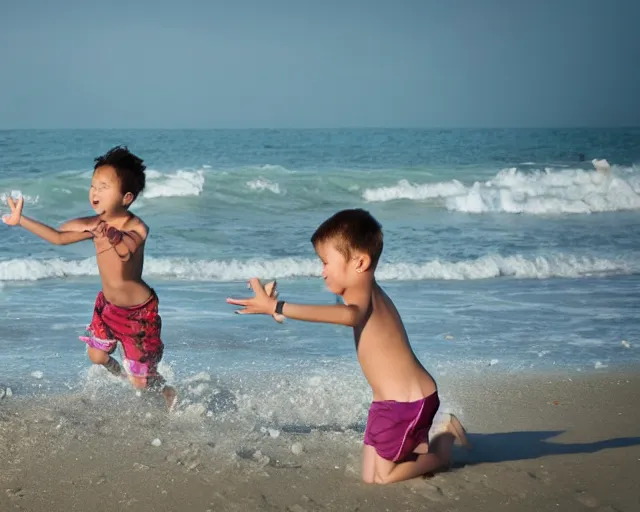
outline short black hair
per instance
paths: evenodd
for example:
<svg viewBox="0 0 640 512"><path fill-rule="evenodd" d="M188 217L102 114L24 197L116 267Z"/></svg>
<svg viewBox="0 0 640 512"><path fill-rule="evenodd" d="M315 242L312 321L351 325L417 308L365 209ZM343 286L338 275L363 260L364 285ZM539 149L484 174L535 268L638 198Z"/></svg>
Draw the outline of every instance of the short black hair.
<svg viewBox="0 0 640 512"><path fill-rule="evenodd" d="M335 242L337 250L341 252L347 259L351 257L352 251L360 251L366 253L371 259L371 265L375 269L383 249L383 234L381 225L369 212L363 209L347 209L338 212L321 224L311 237L311 241L315 248L320 243L331 241Z"/></svg>
<svg viewBox="0 0 640 512"><path fill-rule="evenodd" d="M134 195L134 201L144 188L146 180L145 173L146 166L143 164L143 160L130 152L127 146L115 146L103 155L95 158L94 172L99 167L106 166L110 166L114 168L120 181L121 191L123 195L129 192Z"/></svg>

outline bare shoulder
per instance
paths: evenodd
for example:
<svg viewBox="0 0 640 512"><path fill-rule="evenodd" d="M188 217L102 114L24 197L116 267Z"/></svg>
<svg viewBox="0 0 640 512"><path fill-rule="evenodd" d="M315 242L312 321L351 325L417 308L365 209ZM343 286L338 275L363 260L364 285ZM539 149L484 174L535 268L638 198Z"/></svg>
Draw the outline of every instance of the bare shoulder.
<svg viewBox="0 0 640 512"><path fill-rule="evenodd" d="M131 218L127 222L125 225L125 231L137 233L144 241L147 238L149 230L148 226L144 222L141 218L137 216L132 214Z"/></svg>

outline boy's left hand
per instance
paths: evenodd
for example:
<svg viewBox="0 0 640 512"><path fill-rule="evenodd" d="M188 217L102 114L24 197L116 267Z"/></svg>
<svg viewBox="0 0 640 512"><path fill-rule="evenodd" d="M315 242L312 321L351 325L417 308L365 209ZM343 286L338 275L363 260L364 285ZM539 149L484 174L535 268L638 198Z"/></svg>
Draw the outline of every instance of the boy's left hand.
<svg viewBox="0 0 640 512"><path fill-rule="evenodd" d="M234 311L238 314L263 314L274 315L277 299L269 295L268 295L258 278L253 278L248 282L256 297L245 299L226 298L226 303L242 306L245 308Z"/></svg>
<svg viewBox="0 0 640 512"><path fill-rule="evenodd" d="M97 220L99 221L92 226L89 226L88 232L89 231L93 234L95 238L103 238L105 235L105 233L107 226L106 222L100 219Z"/></svg>

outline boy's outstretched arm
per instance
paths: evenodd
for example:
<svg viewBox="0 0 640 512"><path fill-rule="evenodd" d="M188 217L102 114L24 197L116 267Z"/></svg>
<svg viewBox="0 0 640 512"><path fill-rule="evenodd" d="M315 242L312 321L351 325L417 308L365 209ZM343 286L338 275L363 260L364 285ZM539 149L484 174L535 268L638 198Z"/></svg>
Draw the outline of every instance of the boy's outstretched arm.
<svg viewBox="0 0 640 512"><path fill-rule="evenodd" d="M22 197L16 202L10 197L7 202L11 210L11 214L3 216L2 221L11 226L19 226L23 227L34 234L55 245L65 245L92 238L94 234L87 232L76 232L70 231L60 232L44 224L29 218L23 216L22 212L24 200Z"/></svg>
<svg viewBox="0 0 640 512"><path fill-rule="evenodd" d="M354 327L360 323L367 310L367 304L335 305L307 305L290 303L286 302L283 307L282 313L285 317L303 321L336 324ZM243 306L245 309L237 310L237 314L263 314L274 315L277 303L277 299L268 295L257 277L250 280L250 285L256 296L248 299L238 299L228 298L226 303Z"/></svg>

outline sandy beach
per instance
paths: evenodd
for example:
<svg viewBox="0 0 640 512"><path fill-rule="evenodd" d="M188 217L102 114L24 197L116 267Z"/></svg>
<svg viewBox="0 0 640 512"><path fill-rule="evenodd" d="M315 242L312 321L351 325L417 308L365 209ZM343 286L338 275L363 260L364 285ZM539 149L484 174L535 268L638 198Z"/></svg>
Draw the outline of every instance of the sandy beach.
<svg viewBox="0 0 640 512"><path fill-rule="evenodd" d="M213 428L202 420L206 413L167 416L156 400L137 397L129 391L106 397L92 392L39 399L14 396L0 400L0 510L49 511L308 511L511 510L536 511L557 510L634 511L640 509L637 474L640 463L640 411L638 404L640 376L632 371L622 373L528 376L474 377L462 385L462 379L439 378L439 387L453 395L475 447L471 453L457 450L455 467L448 473L391 486L368 486L359 481L361 426L351 427L285 425L270 430L257 424L239 423L229 414Z"/></svg>

